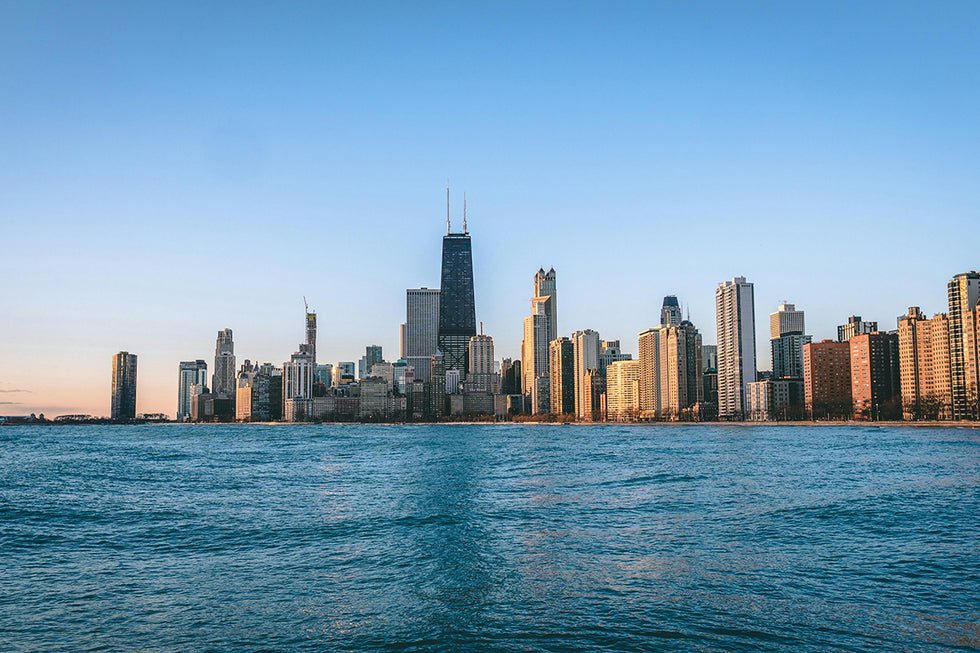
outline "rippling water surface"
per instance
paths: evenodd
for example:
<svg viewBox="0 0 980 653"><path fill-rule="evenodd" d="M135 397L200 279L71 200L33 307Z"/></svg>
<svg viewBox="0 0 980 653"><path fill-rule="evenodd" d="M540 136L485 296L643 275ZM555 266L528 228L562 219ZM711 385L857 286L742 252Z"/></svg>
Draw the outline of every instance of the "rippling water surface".
<svg viewBox="0 0 980 653"><path fill-rule="evenodd" d="M901 651L978 650L980 642L980 433L966 429L844 427L355 425L227 426L164 425L135 427L0 428L0 650L287 651L291 650L708 651L804 650Z"/></svg>

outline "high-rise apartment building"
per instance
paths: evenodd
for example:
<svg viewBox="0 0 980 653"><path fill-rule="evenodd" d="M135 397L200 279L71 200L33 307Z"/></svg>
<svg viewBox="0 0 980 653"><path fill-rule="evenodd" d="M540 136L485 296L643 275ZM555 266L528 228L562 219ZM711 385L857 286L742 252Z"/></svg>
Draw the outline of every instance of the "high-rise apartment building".
<svg viewBox="0 0 980 653"><path fill-rule="evenodd" d="M523 385L521 369L522 367L521 360L513 360L510 358L504 358L501 362L501 394L506 395L523 395Z"/></svg>
<svg viewBox="0 0 980 653"><path fill-rule="evenodd" d="M552 414L574 414L575 408L575 391L574 350L572 342L568 337L559 337L549 342L549 360L550 382L550 409Z"/></svg>
<svg viewBox="0 0 980 653"><path fill-rule="evenodd" d="M442 264L439 315L438 348L443 355L446 370L455 369L465 373L468 368L468 342L476 333L475 304L471 239L466 227L465 210L462 233L451 233L448 211L448 190L447 192L447 234L443 239Z"/></svg>
<svg viewBox="0 0 980 653"><path fill-rule="evenodd" d="M543 308L548 320L548 325L547 342L549 343L558 337L557 318L556 274L553 267L546 273L542 267L535 275L534 280L534 298L550 298L550 301L546 301Z"/></svg>
<svg viewBox="0 0 980 653"><path fill-rule="evenodd" d="M660 322L661 326L674 326L679 324L683 319L682 312L677 297L672 295L664 296L661 312Z"/></svg>
<svg viewBox="0 0 980 653"><path fill-rule="evenodd" d="M690 321L683 320L676 325L662 329L659 338L660 352L658 365L660 373L660 386L657 394L660 401L659 413L664 416L677 417L694 406L703 399L702 370L702 350L701 337L697 329Z"/></svg>
<svg viewBox="0 0 980 653"><path fill-rule="evenodd" d="M976 419L978 410L978 378L980 374L978 367L978 358L977 307L980 296L980 273L972 271L955 275L947 285L950 340L950 356L952 399L952 419Z"/></svg>
<svg viewBox="0 0 980 653"><path fill-rule="evenodd" d="M794 304L783 303L778 308L776 312L770 314L770 335L771 339L776 339L786 335L802 335L805 331L804 311L797 311Z"/></svg>
<svg viewBox="0 0 980 653"><path fill-rule="evenodd" d="M223 399L233 398L236 393L236 365L234 351L233 333L231 329L224 329L217 333L212 391L216 398Z"/></svg>
<svg viewBox="0 0 980 653"><path fill-rule="evenodd" d="M492 336L480 334L471 337L469 344L469 366L468 373L473 376L486 375L492 375L494 372L494 348Z"/></svg>
<svg viewBox="0 0 980 653"><path fill-rule="evenodd" d="M950 371L949 320L947 315L941 313L928 320L917 307L910 307L907 315L899 319L898 332L899 357L903 418L908 420L923 419L950 419L952 403L952 381Z"/></svg>
<svg viewBox="0 0 980 653"><path fill-rule="evenodd" d="M532 314L524 319L524 336L522 344L523 395L530 397L531 413L536 414L550 412L550 395L548 338L550 329L550 319L548 315L553 300L553 296L533 297L531 301Z"/></svg>
<svg viewBox="0 0 980 653"><path fill-rule="evenodd" d="M442 353L438 349L432 357L430 368L431 368L431 377L429 383L429 402L428 415L431 417L439 417L446 414L446 376L445 359Z"/></svg>
<svg viewBox="0 0 980 653"><path fill-rule="evenodd" d="M754 286L742 276L720 284L716 290L716 309L718 361L718 414L721 419L743 419L747 410L746 395L749 383L756 382L755 322L754 315Z"/></svg>
<svg viewBox="0 0 980 653"><path fill-rule="evenodd" d="M406 321L402 326L402 341L401 358L414 367L416 379L427 383L430 377L431 359L438 347L440 304L440 289L419 288L406 290Z"/></svg>
<svg viewBox="0 0 980 653"><path fill-rule="evenodd" d="M660 392L661 378L661 341L668 328L662 325L641 331L638 338L639 388L639 408L641 417L649 419L659 418L662 412L662 404Z"/></svg>
<svg viewBox="0 0 980 653"><path fill-rule="evenodd" d="M853 412L853 404L851 390L850 343L830 340L823 340L822 342L805 344L803 350L804 394L806 411L815 419L849 419Z"/></svg>
<svg viewBox="0 0 980 653"><path fill-rule="evenodd" d="M850 316L846 324L837 327L839 342L848 342L852 336L875 332L879 329L876 321L863 321L861 316Z"/></svg>
<svg viewBox="0 0 980 653"><path fill-rule="evenodd" d="M206 387L208 382L207 371L207 365L205 361L199 359L195 361L183 361L179 363L178 388L177 421L183 422L189 420L191 415L191 404L192 390L195 385Z"/></svg>
<svg viewBox="0 0 980 653"><path fill-rule="evenodd" d="M639 401L640 369L639 361L627 360L621 360L610 363L606 369L606 401L607 418L611 420L624 421L634 419L639 416Z"/></svg>
<svg viewBox="0 0 980 653"><path fill-rule="evenodd" d="M137 355L124 351L120 351L112 357L111 411L111 420L130 420L136 418L137 361Z"/></svg>
<svg viewBox="0 0 980 653"><path fill-rule="evenodd" d="M593 398L595 394L593 387L595 383L590 372L594 370L598 372L600 342L598 332L589 329L572 333L575 382L575 414L578 419L585 419L587 413L590 419L597 409L597 405Z"/></svg>
<svg viewBox="0 0 980 653"><path fill-rule="evenodd" d="M850 349L851 391L855 419L901 419L901 398L899 357L897 333L875 332L852 336L848 342Z"/></svg>
<svg viewBox="0 0 980 653"><path fill-rule="evenodd" d="M300 346L299 351L292 354L290 360L283 363L282 371L283 381L283 401L294 399L313 399L314 368L312 356L305 343Z"/></svg>
<svg viewBox="0 0 980 653"><path fill-rule="evenodd" d="M604 373L608 366L614 362L623 361L632 359L631 354L622 352L619 340L611 340L607 341L600 341L598 361L599 365L598 369Z"/></svg>

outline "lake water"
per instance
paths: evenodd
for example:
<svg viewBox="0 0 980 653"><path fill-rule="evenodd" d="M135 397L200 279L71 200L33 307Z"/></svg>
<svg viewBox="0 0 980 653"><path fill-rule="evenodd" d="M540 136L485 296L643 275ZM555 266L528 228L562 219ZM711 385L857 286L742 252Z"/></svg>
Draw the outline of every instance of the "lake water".
<svg viewBox="0 0 980 653"><path fill-rule="evenodd" d="M677 651L919 651L980 650L980 432L967 429L767 426L309 425L152 425L135 427L0 427L0 651L290 651L294 650Z"/></svg>

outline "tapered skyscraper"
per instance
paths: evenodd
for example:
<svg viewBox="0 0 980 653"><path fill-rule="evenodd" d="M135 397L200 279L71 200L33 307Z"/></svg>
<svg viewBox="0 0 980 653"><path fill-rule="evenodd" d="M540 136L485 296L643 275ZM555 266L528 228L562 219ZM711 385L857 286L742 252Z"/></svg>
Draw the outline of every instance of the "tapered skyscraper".
<svg viewBox="0 0 980 653"><path fill-rule="evenodd" d="M534 298L551 298L544 305L544 310L548 321L546 349L550 341L557 339L557 307L556 274L553 267L546 273L542 267L535 275L534 280Z"/></svg>
<svg viewBox="0 0 980 653"><path fill-rule="evenodd" d="M443 240L441 281L439 311L438 349L444 356L444 366L446 370L456 369L465 374L468 369L468 347L470 339L476 335L475 306L471 239L467 232L464 201L464 211L463 232L454 234L450 228L447 187L447 234Z"/></svg>

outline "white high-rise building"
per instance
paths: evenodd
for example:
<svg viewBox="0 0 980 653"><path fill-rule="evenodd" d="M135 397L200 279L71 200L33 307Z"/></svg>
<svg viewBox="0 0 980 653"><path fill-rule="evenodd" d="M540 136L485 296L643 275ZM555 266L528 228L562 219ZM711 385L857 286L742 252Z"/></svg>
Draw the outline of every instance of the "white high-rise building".
<svg viewBox="0 0 980 653"><path fill-rule="evenodd" d="M577 331L572 334L574 368L575 380L575 416L580 419L586 417L587 399L585 386L589 381L585 376L592 370L597 370L599 366L600 341L598 332L590 329ZM588 412L591 414L591 408Z"/></svg>
<svg viewBox="0 0 980 653"><path fill-rule="evenodd" d="M640 362L631 360L621 360L610 363L606 369L607 407L607 419L623 421L636 418L639 413L640 371Z"/></svg>
<svg viewBox="0 0 980 653"><path fill-rule="evenodd" d="M401 358L414 368L416 380L429 381L430 375L431 359L437 349L440 306L440 289L419 288L406 290L406 320L401 329Z"/></svg>
<svg viewBox="0 0 980 653"><path fill-rule="evenodd" d="M283 381L283 400L296 399L309 399L313 397L314 370L313 355L305 343L300 346L300 351L292 354L290 361L284 362L282 371Z"/></svg>
<svg viewBox="0 0 980 653"><path fill-rule="evenodd" d="M207 373L207 365L205 361L200 359L195 361L184 361L179 363L178 394L177 421L185 421L191 418L191 403L192 391L195 385L206 387L208 382Z"/></svg>
<svg viewBox="0 0 980 653"><path fill-rule="evenodd" d="M754 286L743 277L736 277L719 285L716 291L716 306L718 373L718 401L719 417L723 419L745 419L747 411L748 384L756 381L756 361L754 305Z"/></svg>

